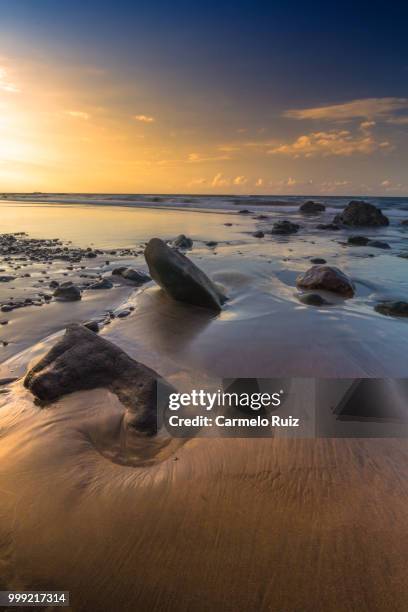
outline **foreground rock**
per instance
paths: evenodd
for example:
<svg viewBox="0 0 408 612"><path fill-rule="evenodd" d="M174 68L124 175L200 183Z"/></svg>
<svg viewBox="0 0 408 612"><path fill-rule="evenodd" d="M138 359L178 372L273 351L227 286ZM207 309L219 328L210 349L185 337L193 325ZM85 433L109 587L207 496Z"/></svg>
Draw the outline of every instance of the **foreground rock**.
<svg viewBox="0 0 408 612"><path fill-rule="evenodd" d="M324 290L333 292L348 298L353 296L355 292L354 286L351 280L338 268L324 265L315 265L304 273L298 276L296 280L297 287L304 290Z"/></svg>
<svg viewBox="0 0 408 612"><path fill-rule="evenodd" d="M306 294L301 294L299 297L299 301L306 305L317 306L330 305L330 303L317 293L304 293Z"/></svg>
<svg viewBox="0 0 408 612"><path fill-rule="evenodd" d="M271 234L282 235L288 235L293 234L298 232L300 226L287 220L283 220L281 221L275 222L271 231Z"/></svg>
<svg viewBox="0 0 408 612"><path fill-rule="evenodd" d="M361 201L351 201L342 212L336 215L333 220L333 223L350 226L385 226L389 225L389 221L379 208L369 203Z"/></svg>
<svg viewBox="0 0 408 612"><path fill-rule="evenodd" d="M110 389L130 411L132 416L131 423L137 430L151 435L157 432L156 382L159 380L170 390L158 374L142 364L134 360L118 347L81 325L70 325L65 334L49 352L46 356L29 371L23 384L39 399L45 402L52 402L72 392L103 387Z"/></svg>
<svg viewBox="0 0 408 612"><path fill-rule="evenodd" d="M315 202L311 201L307 201L300 206L299 209L300 212L306 214L316 214L325 211L326 209L325 205Z"/></svg>
<svg viewBox="0 0 408 612"><path fill-rule="evenodd" d="M375 306L375 310L380 313L389 316L404 317L408 317L408 302L402 301L385 301L380 303Z"/></svg>
<svg viewBox="0 0 408 612"><path fill-rule="evenodd" d="M152 278L176 300L219 311L226 298L221 293L210 279L194 263L181 253L165 244L162 240L153 237L145 248L145 256Z"/></svg>
<svg viewBox="0 0 408 612"><path fill-rule="evenodd" d="M63 283L54 291L53 295L57 300L64 301L76 301L81 300L81 293L78 287L77 287L70 281L68 281Z"/></svg>
<svg viewBox="0 0 408 612"><path fill-rule="evenodd" d="M101 290L110 289L113 287L113 283L108 279L104 278L90 285L88 288L92 290Z"/></svg>
<svg viewBox="0 0 408 612"><path fill-rule="evenodd" d="M364 236L359 235L355 235L349 237L347 241L348 244L354 246L367 246L375 248L387 249L391 248L389 244L383 241L377 240L372 240Z"/></svg>

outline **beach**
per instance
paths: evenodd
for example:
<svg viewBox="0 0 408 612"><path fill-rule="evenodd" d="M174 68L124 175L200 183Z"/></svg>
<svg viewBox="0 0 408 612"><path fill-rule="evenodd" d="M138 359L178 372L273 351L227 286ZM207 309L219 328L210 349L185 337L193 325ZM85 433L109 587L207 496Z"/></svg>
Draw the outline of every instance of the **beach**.
<svg viewBox="0 0 408 612"><path fill-rule="evenodd" d="M1 283L0 379L7 379L0 396L0 487L3 499L0 511L0 582L2 588L71 590L72 610L262 610L293 612L405 611L408 592L405 584L406 514L408 453L404 439L281 439L171 438L164 436L142 437L126 427L127 410L114 392L104 386L67 394L41 410L22 381L27 371L57 343L69 324L97 322L100 336L157 373L176 389L217 388L225 378L407 378L408 319L401 316L387 316L378 310L378 304L408 300L408 226L400 223L408 217L408 201L401 198L369 198L390 220L389 226L329 228L352 198L147 196L10 194L0 202L2 225L3 249L0 259L1 274L12 278ZM226 298L219 313L175 300L152 279L140 284L113 272L121 268L150 273L144 254L146 244L154 237L170 243L181 233L193 241L183 253L203 271ZM316 258L343 271L354 287L352 298L319 289L320 304L305 304L296 279L310 269ZM81 294L81 300L61 301L54 296L55 288L70 280ZM307 200L325 203L325 211L304 215L298 207ZM269 233L282 220L298 226L292 233ZM364 236L365 245L351 243L350 236ZM91 288L105 278L109 288Z"/></svg>

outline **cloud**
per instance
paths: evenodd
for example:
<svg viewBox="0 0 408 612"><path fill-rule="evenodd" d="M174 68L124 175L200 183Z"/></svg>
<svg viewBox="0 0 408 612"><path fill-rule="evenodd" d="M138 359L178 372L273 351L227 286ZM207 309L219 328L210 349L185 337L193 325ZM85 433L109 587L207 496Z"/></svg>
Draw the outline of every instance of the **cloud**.
<svg viewBox="0 0 408 612"><path fill-rule="evenodd" d="M2 67L0 67L0 90L9 93L18 93L21 91L20 90L15 84L10 81L8 77L8 73L6 69Z"/></svg>
<svg viewBox="0 0 408 612"><path fill-rule="evenodd" d="M190 186L198 186L203 185L207 183L207 180L204 178L198 178L190 181L189 181L187 185Z"/></svg>
<svg viewBox="0 0 408 612"><path fill-rule="evenodd" d="M83 120L88 120L91 118L90 117L89 113L82 111L77 111L73 110L75 111L66 111L66 114L70 116L71 117Z"/></svg>
<svg viewBox="0 0 408 612"><path fill-rule="evenodd" d="M233 179L233 184L239 186L241 186L246 184L248 180L245 176L238 176Z"/></svg>
<svg viewBox="0 0 408 612"><path fill-rule="evenodd" d="M134 120L145 123L151 123L155 122L155 118L152 116L141 114L137 115L134 115L133 118Z"/></svg>
<svg viewBox="0 0 408 612"><path fill-rule="evenodd" d="M391 181L387 179L388 180L384 180L381 182L381 186L384 187L390 187L391 185Z"/></svg>
<svg viewBox="0 0 408 612"><path fill-rule="evenodd" d="M227 155L215 156L209 156L205 157L198 153L190 153L188 156L187 161L193 163L204 162L221 161L228 160L231 158Z"/></svg>
<svg viewBox="0 0 408 612"><path fill-rule="evenodd" d="M387 141L378 142L370 133L358 134L354 134L348 130L328 130L330 131L311 132L311 133L299 136L296 140L290 143L283 143L268 150L268 154L279 155L283 155L295 158L303 158L341 156L347 157L356 154L369 155L378 150L390 150L393 146Z"/></svg>
<svg viewBox="0 0 408 612"><path fill-rule="evenodd" d="M230 180L224 177L222 173L217 173L214 177L211 183L212 188L213 187L222 187L227 186L230 184Z"/></svg>
<svg viewBox="0 0 408 612"><path fill-rule="evenodd" d="M408 125L408 116L400 115L402 116L391 117L387 119L387 123L398 125Z"/></svg>
<svg viewBox="0 0 408 612"><path fill-rule="evenodd" d="M299 120L316 119L332 121L347 121L358 118L365 118L371 120L375 118L390 118L395 112L408 109L408 98L385 97L383 98L373 98L359 99L341 104L301 109L292 109L284 112L283 116L287 118Z"/></svg>
<svg viewBox="0 0 408 612"><path fill-rule="evenodd" d="M256 188L257 187L261 187L262 186L264 182L262 178L258 178L255 183Z"/></svg>

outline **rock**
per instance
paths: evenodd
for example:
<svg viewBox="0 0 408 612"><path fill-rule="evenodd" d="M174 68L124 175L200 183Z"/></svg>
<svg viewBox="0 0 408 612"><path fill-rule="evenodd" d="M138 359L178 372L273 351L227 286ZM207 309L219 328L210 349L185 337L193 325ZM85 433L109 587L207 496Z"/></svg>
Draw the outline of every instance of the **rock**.
<svg viewBox="0 0 408 612"><path fill-rule="evenodd" d="M55 280L53 280L49 283L49 287L53 289L57 288L59 286L59 282Z"/></svg>
<svg viewBox="0 0 408 612"><path fill-rule="evenodd" d="M299 211L305 214L314 214L319 213L325 211L326 207L323 204L311 201L307 201L299 207Z"/></svg>
<svg viewBox="0 0 408 612"><path fill-rule="evenodd" d="M317 257L310 259L310 262L314 264L325 264L327 263L325 259Z"/></svg>
<svg viewBox="0 0 408 612"><path fill-rule="evenodd" d="M404 226L408 226L408 219L405 219L401 221L400 224Z"/></svg>
<svg viewBox="0 0 408 612"><path fill-rule="evenodd" d="M1 311L4 312L11 312L13 310L13 306L9 305L10 304L6 304L1 306Z"/></svg>
<svg viewBox="0 0 408 612"><path fill-rule="evenodd" d="M95 258L97 257L97 253L93 252L94 251L90 251L85 254L85 256L88 258Z"/></svg>
<svg viewBox="0 0 408 612"><path fill-rule="evenodd" d="M124 318L130 315L130 309L125 309L117 313L117 318Z"/></svg>
<svg viewBox="0 0 408 612"><path fill-rule="evenodd" d="M306 290L325 290L340 294L341 295L348 298L353 297L355 290L354 286L350 279L338 268L325 265L315 265L304 273L298 276L296 280L296 284L298 288Z"/></svg>
<svg viewBox="0 0 408 612"><path fill-rule="evenodd" d="M238 211L238 214L245 214L243 215L251 214L251 211L247 209L243 209Z"/></svg>
<svg viewBox="0 0 408 612"><path fill-rule="evenodd" d="M104 278L92 284L88 287L88 289L95 290L110 289L113 287L113 283L108 279Z"/></svg>
<svg viewBox="0 0 408 612"><path fill-rule="evenodd" d="M307 305L318 306L329 305L330 303L317 293L307 293L297 296L299 297L299 301Z"/></svg>
<svg viewBox="0 0 408 612"><path fill-rule="evenodd" d="M146 272L136 270L131 268L127 268L121 275L124 279L136 284L141 285L151 280L150 276L145 273Z"/></svg>
<svg viewBox="0 0 408 612"><path fill-rule="evenodd" d="M16 277L15 276L5 275L0 275L0 282L9 282L15 280Z"/></svg>
<svg viewBox="0 0 408 612"><path fill-rule="evenodd" d="M117 275L121 276L123 272L127 270L127 267L125 266L120 266L122 267L114 268L111 273L113 275Z"/></svg>
<svg viewBox="0 0 408 612"><path fill-rule="evenodd" d="M256 216L255 215L254 219L259 220L265 220L269 218L268 215L262 214L260 214Z"/></svg>
<svg viewBox="0 0 408 612"><path fill-rule="evenodd" d="M370 240L368 244L368 246L375 248L385 249L389 249L391 248L389 244L383 241L375 240Z"/></svg>
<svg viewBox="0 0 408 612"><path fill-rule="evenodd" d="M347 241L348 244L355 246L366 246L370 241L368 237L357 235L353 235L355 236L350 236Z"/></svg>
<svg viewBox="0 0 408 612"><path fill-rule="evenodd" d="M219 311L226 298L221 293L210 279L190 260L184 255L176 250L171 248L158 238L153 238L148 243L144 253L152 278L176 300Z"/></svg>
<svg viewBox="0 0 408 612"><path fill-rule="evenodd" d="M83 323L83 326L95 333L98 333L99 331L99 325L98 321L90 320L92 321L90 321Z"/></svg>
<svg viewBox="0 0 408 612"><path fill-rule="evenodd" d="M172 243L174 247L182 249L191 249L193 246L193 241L191 238L187 237L183 234L180 234Z"/></svg>
<svg viewBox="0 0 408 612"><path fill-rule="evenodd" d="M283 220L281 221L275 222L271 231L271 234L283 235L287 235L299 232L298 231L300 226L287 220Z"/></svg>
<svg viewBox="0 0 408 612"><path fill-rule="evenodd" d="M103 387L110 389L128 409L125 422L139 431L151 435L157 432L157 402L156 382L161 381L165 389L170 391L171 387L164 382L156 372L134 360L118 347L81 325L68 326L65 334L54 346L28 373L23 384L40 400L47 402L55 401L69 393Z"/></svg>
<svg viewBox="0 0 408 612"><path fill-rule="evenodd" d="M217 241L207 241L206 243L206 247L207 246L211 248L211 247L215 247L219 244L218 243Z"/></svg>
<svg viewBox="0 0 408 612"><path fill-rule="evenodd" d="M383 214L379 208L369 203L361 201L351 201L342 212L336 215L332 221L336 224L340 224L350 226L385 226L389 225L389 219Z"/></svg>
<svg viewBox="0 0 408 612"><path fill-rule="evenodd" d="M55 289L53 295L57 300L64 301L74 301L81 300L81 293L78 287L76 287L72 282L69 281L62 283L59 287Z"/></svg>
<svg viewBox="0 0 408 612"><path fill-rule="evenodd" d="M375 306L375 310L383 315L401 317L408 317L408 302L404 301L385 301L380 303Z"/></svg>
<svg viewBox="0 0 408 612"><path fill-rule="evenodd" d="M229 227L233 225L232 223L226 222L228 223L224 223L224 227L225 226Z"/></svg>
<svg viewBox="0 0 408 612"><path fill-rule="evenodd" d="M340 229L339 225L338 225L334 223L329 223L327 224L318 224L316 227L316 229L321 230L329 230L336 231Z"/></svg>
<svg viewBox="0 0 408 612"><path fill-rule="evenodd" d="M264 233L263 231L259 230L255 232L254 232L253 236L257 238L263 238L265 234Z"/></svg>

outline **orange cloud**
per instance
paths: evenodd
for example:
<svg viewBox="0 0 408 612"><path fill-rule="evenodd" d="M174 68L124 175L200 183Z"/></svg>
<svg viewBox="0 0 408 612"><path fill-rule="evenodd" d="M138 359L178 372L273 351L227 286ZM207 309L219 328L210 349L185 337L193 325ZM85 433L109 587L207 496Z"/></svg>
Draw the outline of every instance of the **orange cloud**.
<svg viewBox="0 0 408 612"><path fill-rule="evenodd" d="M301 109L296 109L288 110L283 113L284 117L298 120L317 119L323 120L344 121L351 120L357 118L367 118L372 119L376 117L387 117L400 110L408 109L408 98L383 97L385 98L373 98L359 99L341 104Z"/></svg>
<svg viewBox="0 0 408 612"><path fill-rule="evenodd" d="M143 115L145 114L140 114L138 115L134 115L133 118L134 120L145 123L151 123L155 122L155 118L153 116Z"/></svg>

